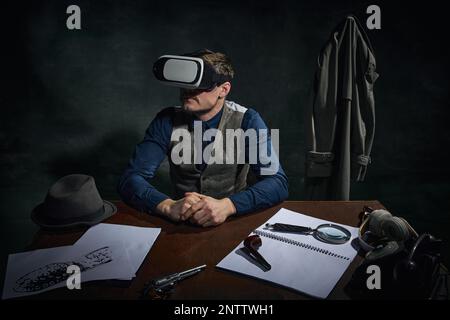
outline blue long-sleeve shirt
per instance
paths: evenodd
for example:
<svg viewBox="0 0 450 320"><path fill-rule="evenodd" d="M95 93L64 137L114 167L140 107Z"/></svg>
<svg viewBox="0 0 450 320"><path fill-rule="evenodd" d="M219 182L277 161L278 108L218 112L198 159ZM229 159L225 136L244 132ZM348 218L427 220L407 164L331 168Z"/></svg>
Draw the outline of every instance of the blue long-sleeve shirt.
<svg viewBox="0 0 450 320"><path fill-rule="evenodd" d="M169 196L157 190L150 182L163 160L169 155L172 130L172 116L173 108L166 108L157 114L147 129L143 141L137 145L127 167L118 184L118 191L123 201L138 210L146 212L154 212L157 205L164 200L169 198ZM250 168L256 177L258 181L242 191L229 196L235 207L238 215L269 207L286 199L288 195L288 180L280 164L278 162L278 171L273 175L262 175L260 170L268 167L262 164L258 158L256 164L250 164ZM241 127L244 131L251 128L256 130L263 129L268 129L261 117L255 110L248 108L244 115ZM222 114L223 109L211 119L202 123L204 129L217 128ZM267 147L271 148L271 135L267 134ZM246 159L248 152L248 138L245 143ZM200 169L204 169L207 165L201 164Z"/></svg>

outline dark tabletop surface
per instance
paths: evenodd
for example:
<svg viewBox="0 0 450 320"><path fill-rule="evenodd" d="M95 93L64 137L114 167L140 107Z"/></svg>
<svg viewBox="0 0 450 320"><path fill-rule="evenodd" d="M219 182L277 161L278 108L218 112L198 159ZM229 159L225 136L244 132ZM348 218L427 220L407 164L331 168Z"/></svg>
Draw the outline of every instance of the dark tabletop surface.
<svg viewBox="0 0 450 320"><path fill-rule="evenodd" d="M221 260L256 228L265 222L282 207L319 218L353 226L357 226L359 222L359 214L365 205L376 209L384 207L377 201L287 201L268 209L239 217L232 217L220 226L207 228L203 228L183 223L177 224L159 217L136 211L122 203L115 201L119 212L104 222L145 227L159 227L162 231L139 269L135 278L131 281L103 281L82 283L82 290L56 289L26 298L28 299L138 299L145 283L150 279L206 264L206 269L198 274L179 283L169 299L230 299L234 300L249 299L308 299L309 297L298 292L269 283L222 270L214 267ZM41 230L36 234L32 243L26 250L74 244L87 229L79 229L61 233L51 233ZM348 299L344 289L357 265L362 261L362 256L357 256L331 293L328 299Z"/></svg>

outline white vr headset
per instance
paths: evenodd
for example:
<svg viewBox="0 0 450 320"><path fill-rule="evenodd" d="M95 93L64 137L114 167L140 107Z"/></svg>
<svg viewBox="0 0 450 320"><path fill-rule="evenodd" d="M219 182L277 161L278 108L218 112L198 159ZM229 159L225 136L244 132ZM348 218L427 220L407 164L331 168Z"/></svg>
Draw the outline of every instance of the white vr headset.
<svg viewBox="0 0 450 320"><path fill-rule="evenodd" d="M231 77L219 74L215 71L213 67L206 63L201 58L185 55L163 55L154 63L153 68L154 75L160 82L164 84L187 89L195 89L209 91L213 89L217 86L227 81L231 81Z"/></svg>

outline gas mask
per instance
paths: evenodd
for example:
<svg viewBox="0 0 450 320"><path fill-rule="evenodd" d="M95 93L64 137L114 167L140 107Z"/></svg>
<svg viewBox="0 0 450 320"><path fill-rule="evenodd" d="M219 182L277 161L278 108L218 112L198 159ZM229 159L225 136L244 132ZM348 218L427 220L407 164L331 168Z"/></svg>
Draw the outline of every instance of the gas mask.
<svg viewBox="0 0 450 320"><path fill-rule="evenodd" d="M388 211L383 209L373 210L365 207L363 221L359 230L359 242L362 248L367 252L366 259L371 260L376 260L400 252L404 247L404 243L409 239L418 237L417 233L405 219L394 216Z"/></svg>

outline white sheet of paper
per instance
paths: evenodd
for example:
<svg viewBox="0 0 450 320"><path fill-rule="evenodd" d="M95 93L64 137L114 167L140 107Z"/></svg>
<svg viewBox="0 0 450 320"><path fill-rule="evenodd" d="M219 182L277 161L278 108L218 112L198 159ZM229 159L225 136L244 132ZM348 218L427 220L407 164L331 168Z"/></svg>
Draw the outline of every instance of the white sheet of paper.
<svg viewBox="0 0 450 320"><path fill-rule="evenodd" d="M336 245L324 243L309 235L289 233L273 233L287 238L324 249L349 258L349 260L341 259L277 240L262 236L262 246L257 250L271 265L271 270L265 272L255 264L239 249L243 247L243 241L217 265L217 267L233 271L288 287L318 298L326 298L329 294L357 254L357 250L350 244L358 235L358 228L339 224L351 232L351 238L346 244ZM282 208L275 215L257 229L263 231L266 223L281 223L305 226L315 228L321 224L329 222Z"/></svg>
<svg viewBox="0 0 450 320"><path fill-rule="evenodd" d="M90 228L86 232L75 244L90 244L99 242L99 241L108 243L120 239L124 244L130 260L130 262L133 267L133 273L127 278L121 278L124 279L130 279L135 276L136 273L161 231L161 228L154 228L140 227L124 225L101 223Z"/></svg>
<svg viewBox="0 0 450 320"><path fill-rule="evenodd" d="M123 241L118 240L109 243L99 242L89 246L85 244L43 249L9 255L8 262L3 291L2 299L6 299L31 295L66 286L66 281L60 282L38 291L28 292L24 292L18 291L16 281L20 278L36 270L43 268L48 265L54 263L74 262L81 261L85 255L100 248L108 246L112 261L99 265L80 273L81 283L89 281L98 280L116 279L127 277L133 272L133 268L130 263L127 255Z"/></svg>

